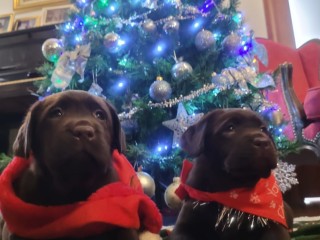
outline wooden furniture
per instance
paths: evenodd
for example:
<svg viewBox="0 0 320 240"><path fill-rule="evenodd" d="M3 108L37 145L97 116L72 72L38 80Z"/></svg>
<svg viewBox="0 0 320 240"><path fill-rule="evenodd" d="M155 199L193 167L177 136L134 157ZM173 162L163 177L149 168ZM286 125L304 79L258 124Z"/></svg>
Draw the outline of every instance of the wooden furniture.
<svg viewBox="0 0 320 240"><path fill-rule="evenodd" d="M26 111L31 104L38 99L36 96L31 94L31 92L36 90L34 83L43 79L37 72L36 68L42 65L45 61L41 49L43 42L49 38L55 38L57 35L57 31L53 25L5 33L0 34L0 152L10 153L11 145L12 131L20 126L21 122Z"/></svg>

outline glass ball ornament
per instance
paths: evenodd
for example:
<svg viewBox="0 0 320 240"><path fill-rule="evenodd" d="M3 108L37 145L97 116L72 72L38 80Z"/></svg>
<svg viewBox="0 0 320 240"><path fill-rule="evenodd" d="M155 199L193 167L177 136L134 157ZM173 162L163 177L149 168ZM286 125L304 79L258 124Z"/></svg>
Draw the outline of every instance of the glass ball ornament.
<svg viewBox="0 0 320 240"><path fill-rule="evenodd" d="M175 193L176 189L179 187L180 183L181 182L179 177L175 177L174 179L173 177L173 181L166 189L164 195L164 199L167 206L171 209L175 210L179 210L180 209L182 205L182 201Z"/></svg>
<svg viewBox="0 0 320 240"><path fill-rule="evenodd" d="M42 53L45 58L49 61L52 62L56 62L59 58L63 52L63 44L61 40L54 38L48 38L42 45Z"/></svg>
<svg viewBox="0 0 320 240"><path fill-rule="evenodd" d="M267 116L267 119L275 126L279 127L283 125L284 123L283 113L278 109L275 110L272 111L271 110Z"/></svg>
<svg viewBox="0 0 320 240"><path fill-rule="evenodd" d="M146 19L142 24L142 29L143 29L145 33L154 33L156 30L156 25L153 20L149 19Z"/></svg>
<svg viewBox="0 0 320 240"><path fill-rule="evenodd" d="M192 66L189 63L182 61L180 62L178 62L172 67L171 72L173 78L177 80L184 80L186 79L192 74L193 70Z"/></svg>
<svg viewBox="0 0 320 240"><path fill-rule="evenodd" d="M163 80L163 78L159 76L158 78L157 76L157 80L152 83L149 89L149 93L150 97L156 101L160 102L166 100L170 98L172 93L172 89L170 85L167 81Z"/></svg>
<svg viewBox="0 0 320 240"><path fill-rule="evenodd" d="M175 19L171 19L169 20L164 24L163 29L166 34L171 34L176 33L178 32L180 27L180 23L176 20Z"/></svg>
<svg viewBox="0 0 320 240"><path fill-rule="evenodd" d="M111 53L115 53L119 51L119 47L118 42L120 40L120 36L116 33L112 32L108 33L104 36L104 38L103 43L107 50Z"/></svg>
<svg viewBox="0 0 320 240"><path fill-rule="evenodd" d="M233 32L227 36L222 42L222 45L225 51L229 52L232 55L238 55L240 50L241 44L241 37L236 33Z"/></svg>
<svg viewBox="0 0 320 240"><path fill-rule="evenodd" d="M137 174L138 178L140 182L144 192L147 196L152 197L155 195L155 183L153 178L147 173L142 171L138 171Z"/></svg>
<svg viewBox="0 0 320 240"><path fill-rule="evenodd" d="M202 51L207 49L212 48L215 46L216 41L214 37L213 33L207 30L201 30L196 36L195 41L195 45L198 50Z"/></svg>

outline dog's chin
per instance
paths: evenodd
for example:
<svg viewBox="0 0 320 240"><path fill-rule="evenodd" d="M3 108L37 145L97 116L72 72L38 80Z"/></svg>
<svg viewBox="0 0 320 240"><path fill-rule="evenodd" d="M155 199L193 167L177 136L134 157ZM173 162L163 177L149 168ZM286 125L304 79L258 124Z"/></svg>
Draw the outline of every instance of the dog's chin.
<svg viewBox="0 0 320 240"><path fill-rule="evenodd" d="M109 159L112 157L106 153L103 155L96 156L98 155L96 154L84 151L78 151L76 152L70 153L63 156L58 156L60 161L53 161L47 166L53 177L59 182L66 187L69 185L81 185L84 187L92 185L96 178L106 175L110 164Z"/></svg>
<svg viewBox="0 0 320 240"><path fill-rule="evenodd" d="M229 172L229 175L236 181L238 181L242 183L253 184L253 185L258 182L261 178L268 178L271 174L271 169L262 171L258 171L255 169L247 169L245 170L234 170Z"/></svg>

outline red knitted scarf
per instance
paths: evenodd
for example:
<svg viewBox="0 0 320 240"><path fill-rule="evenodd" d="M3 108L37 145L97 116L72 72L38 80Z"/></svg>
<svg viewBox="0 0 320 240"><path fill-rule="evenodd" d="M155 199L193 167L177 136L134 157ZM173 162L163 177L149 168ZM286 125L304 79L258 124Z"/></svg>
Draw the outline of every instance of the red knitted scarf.
<svg viewBox="0 0 320 240"><path fill-rule="evenodd" d="M181 183L176 192L180 199L184 199L187 195L193 199L205 202L217 202L227 207L233 208L247 213L273 220L287 227L287 224L285 218L282 194L272 173L269 178L259 180L257 184L252 188L239 188L224 192L204 192L196 189L186 184L187 177L193 166L193 164L187 160L184 160L181 175Z"/></svg>
<svg viewBox="0 0 320 240"><path fill-rule="evenodd" d="M115 163L114 164L120 176L120 181L118 182L106 185L93 194L85 201L77 202L73 204L58 206L40 206L24 202L15 195L12 185L13 180L23 172L29 165L30 161L16 156L10 164L9 164L0 177L0 206L1 212L10 232L19 236L29 238L40 239L70 237L82 237L98 235L116 226L127 228L140 229L144 229L156 233L160 231L162 224L162 218L154 202L147 196L142 193L141 188L133 168L124 156L115 151L113 155Z"/></svg>

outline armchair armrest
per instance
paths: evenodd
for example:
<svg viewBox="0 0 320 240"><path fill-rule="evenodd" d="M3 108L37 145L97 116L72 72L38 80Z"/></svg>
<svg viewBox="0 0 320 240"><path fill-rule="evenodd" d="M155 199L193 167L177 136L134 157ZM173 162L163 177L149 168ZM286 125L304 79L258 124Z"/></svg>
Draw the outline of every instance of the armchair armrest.
<svg viewBox="0 0 320 240"><path fill-rule="evenodd" d="M290 140L296 141L301 145L300 149L307 149L313 151L317 157L320 157L320 148L319 139L318 141L307 139L304 134L304 130L310 123L306 116L304 109L301 103L297 97L293 88L292 78L293 72L293 68L292 64L288 63L283 63L278 67L274 73L275 79L277 84L276 89L272 91L268 91L267 96L268 100L278 104L284 114L284 119L289 123L284 130L284 132Z"/></svg>

